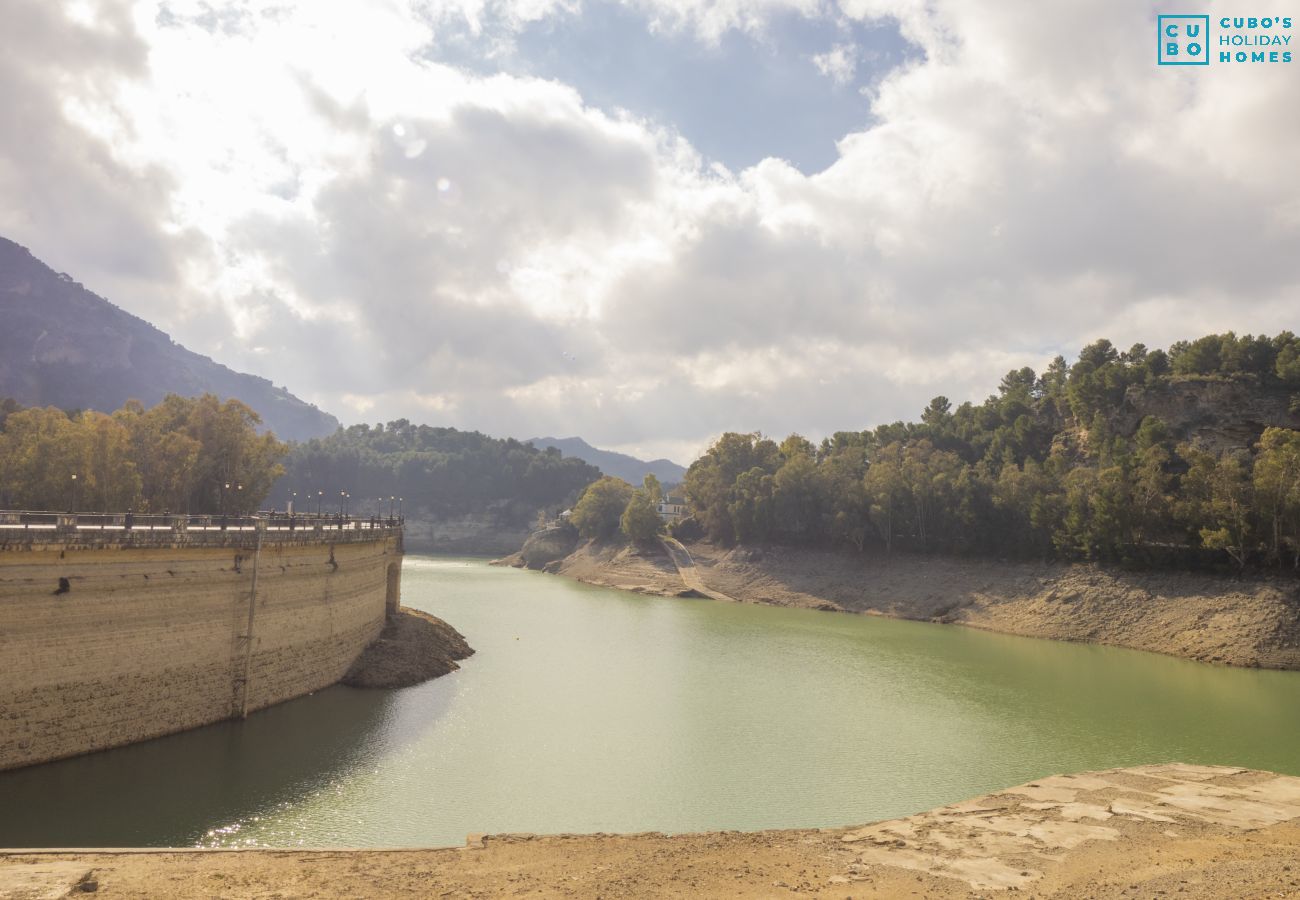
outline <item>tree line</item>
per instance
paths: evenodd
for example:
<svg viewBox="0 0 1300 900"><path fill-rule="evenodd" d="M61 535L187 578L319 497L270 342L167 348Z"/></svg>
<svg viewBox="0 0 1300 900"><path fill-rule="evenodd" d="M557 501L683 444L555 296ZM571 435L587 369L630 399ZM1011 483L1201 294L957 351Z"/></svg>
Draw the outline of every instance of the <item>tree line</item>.
<svg viewBox="0 0 1300 900"><path fill-rule="evenodd" d="M216 514L242 515L257 510L282 472L280 462L288 448L271 434L258 432L261 421L257 413L238 400L222 401L209 393L193 399L170 395L149 410L132 400L113 413L23 407L11 400L0 401L0 506L8 508L118 512Z"/></svg>
<svg viewBox="0 0 1300 900"><path fill-rule="evenodd" d="M1009 372L985 403L954 406L944 397L935 397L915 422L896 422L869 430L838 432L817 444L795 434L778 443L759 434L725 433L688 471L683 485L692 516L682 526L722 544L775 541L823 546L978 554L1005 557L1077 559L1156 565L1232 562L1239 570L1249 565L1300 568L1300 433L1293 428L1267 427L1248 450L1215 453L1149 415L1129 434L1114 425L1129 389L1195 381L1232 380L1255 393L1288 396L1292 417L1300 412L1300 339L1286 331L1276 337L1222 334L1149 351L1141 343L1122 353L1105 339L1085 347L1072 365L1059 356L1040 374L1027 367Z"/></svg>
<svg viewBox="0 0 1300 900"><path fill-rule="evenodd" d="M529 511L572 503L583 489L601 476L598 469L576 458L564 458L557 449L539 450L530 444L451 428L412 424L403 418L385 424L351 426L329 437L294 445L285 463L285 473L274 491L277 503L297 493L299 506L304 510L321 495L326 512L338 501L340 490L349 493L352 514L373 514L386 509L389 497L402 497L403 510L419 509L440 517L480 512L496 504L515 504Z"/></svg>
<svg viewBox="0 0 1300 900"><path fill-rule="evenodd" d="M239 400L222 401L211 394L192 399L171 395L150 409L132 400L113 413L23 407L11 400L0 400L0 508L120 512L129 509L142 513L247 514L268 505L283 509L297 493L297 512L324 512L338 512L340 495L346 492L351 515L379 514L378 498L402 497L406 510L423 509L440 516L482 511L493 504L515 504L528 511L571 504L585 486L600 477L599 470L577 459L564 459L559 451L452 429L413 425L406 420L340 429L334 436L291 445L259 431L260 416Z"/></svg>

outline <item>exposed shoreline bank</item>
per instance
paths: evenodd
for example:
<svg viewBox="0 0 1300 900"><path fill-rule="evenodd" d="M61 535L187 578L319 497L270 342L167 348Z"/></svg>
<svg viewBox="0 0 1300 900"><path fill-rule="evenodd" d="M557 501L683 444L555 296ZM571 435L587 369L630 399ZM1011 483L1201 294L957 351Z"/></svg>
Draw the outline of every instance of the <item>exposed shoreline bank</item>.
<svg viewBox="0 0 1300 900"><path fill-rule="evenodd" d="M1020 890L1042 897L1122 897L1170 894L1192 898L1263 896L1297 891L1300 881L1300 778L1235 768L1168 764L1047 778L908 817L855 827L740 833L469 836L465 847L440 849L17 851L0 853L0 895L22 899L93 892L112 898L288 896L597 896L608 897L707 896L926 897L967 898Z"/></svg>
<svg viewBox="0 0 1300 900"><path fill-rule="evenodd" d="M898 555L892 558L785 547L727 549L699 543L688 545L698 579L714 592L741 602L859 613L959 625L1024 636L1111 645L1233 666L1300 670L1300 581L1283 578L1240 579L1174 572L1131 572L1084 564L1006 562L950 557ZM656 595L679 596L692 592L666 551L587 543L545 566L545 571L598 585ZM517 555L498 563L522 565Z"/></svg>
<svg viewBox="0 0 1300 900"><path fill-rule="evenodd" d="M466 659L474 653L462 635L446 622L425 612L402 606L387 622L379 637L366 648L343 676L339 683L350 687L388 689L412 686L447 674L458 669L458 661Z"/></svg>

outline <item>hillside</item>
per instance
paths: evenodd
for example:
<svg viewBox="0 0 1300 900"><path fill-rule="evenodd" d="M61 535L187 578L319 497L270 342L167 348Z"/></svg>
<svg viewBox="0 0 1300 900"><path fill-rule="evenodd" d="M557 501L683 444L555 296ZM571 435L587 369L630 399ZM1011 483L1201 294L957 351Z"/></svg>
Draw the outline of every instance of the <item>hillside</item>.
<svg viewBox="0 0 1300 900"><path fill-rule="evenodd" d="M407 549L498 554L518 549L540 516L551 517L572 504L587 485L601 476L598 470L580 460L511 439L496 439L482 434L397 420L382 426L355 425L324 438L296 445L285 462L285 474L271 495L280 504L296 493L299 506L310 510L315 496L324 512L338 510L340 490L351 494L350 510L362 515L385 514L400 496L400 508L407 520Z"/></svg>
<svg viewBox="0 0 1300 900"><path fill-rule="evenodd" d="M133 398L151 407L169 393L190 397L208 393L241 400L259 413L266 427L283 439L300 440L330 434L340 426L335 418L260 377L238 373L172 341L168 335L83 287L66 274L56 273L20 245L0 237L0 396L11 396L24 405L111 411Z"/></svg>
<svg viewBox="0 0 1300 900"><path fill-rule="evenodd" d="M527 442L539 448L553 447L559 450L567 457L577 458L598 468L605 474L622 479L633 484L640 484L646 474L653 474L663 483L680 483L685 476L686 468L667 459L644 461L626 454L594 448L580 437L558 438L545 437L531 439Z"/></svg>

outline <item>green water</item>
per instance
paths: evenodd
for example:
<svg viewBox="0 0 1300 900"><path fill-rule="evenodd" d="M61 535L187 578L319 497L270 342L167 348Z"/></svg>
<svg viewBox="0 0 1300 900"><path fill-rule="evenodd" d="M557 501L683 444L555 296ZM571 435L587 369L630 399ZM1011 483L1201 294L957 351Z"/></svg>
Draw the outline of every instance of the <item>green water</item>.
<svg viewBox="0 0 1300 900"><path fill-rule="evenodd" d="M94 755L0 775L0 846L219 845L460 845L468 832L748 829L849 824L909 813L1053 773L1170 760L1244 765L1300 774L1300 674L1234 670L1123 650L999 636L955 627L693 600L647 598L469 560L409 557L404 567L404 602L446 618L479 652L454 675L402 692L370 692L335 688L229 723Z"/></svg>

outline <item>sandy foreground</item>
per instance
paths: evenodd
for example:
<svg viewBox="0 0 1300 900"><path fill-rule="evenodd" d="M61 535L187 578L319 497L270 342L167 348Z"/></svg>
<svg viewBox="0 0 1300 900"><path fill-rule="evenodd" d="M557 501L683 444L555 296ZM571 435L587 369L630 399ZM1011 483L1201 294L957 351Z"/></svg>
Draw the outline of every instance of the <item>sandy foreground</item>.
<svg viewBox="0 0 1300 900"><path fill-rule="evenodd" d="M855 828L681 835L471 836L464 848L429 850L216 851L50 851L0 853L0 896L22 900L84 896L89 891L106 898L563 897L941 897L1124 897L1235 898L1300 897L1300 778L1244 769L1168 764L1053 777L910 817Z"/></svg>
<svg viewBox="0 0 1300 900"><path fill-rule="evenodd" d="M680 569L667 551L586 544L545 570L590 583L649 594L676 595L688 590L738 602L861 613L962 625L1024 636L1113 645L1229 665L1300 670L1300 581L1287 577L1248 580L1175 572L1131 572L1083 564L1035 563L900 554L890 557L785 547L727 549L694 542L674 555L686 552L690 565Z"/></svg>

